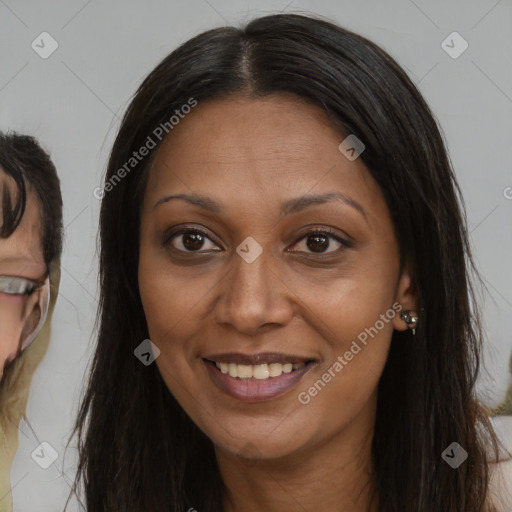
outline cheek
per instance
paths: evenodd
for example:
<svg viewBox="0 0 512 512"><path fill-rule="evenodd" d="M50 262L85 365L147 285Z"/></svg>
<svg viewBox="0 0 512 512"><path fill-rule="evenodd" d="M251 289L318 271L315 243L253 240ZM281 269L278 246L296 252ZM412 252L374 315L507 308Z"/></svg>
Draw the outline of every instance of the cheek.
<svg viewBox="0 0 512 512"><path fill-rule="evenodd" d="M314 325L314 330L327 340L329 345L325 360L315 373L315 378L308 380L306 384L299 389L298 401L312 409L333 411L332 419L348 418L357 413L364 405L374 392L386 361L393 332L393 320L398 313L393 308L393 289L392 282L378 282L374 277L354 277L350 279L337 281L331 286L324 286L320 297L309 296L310 323Z"/></svg>
<svg viewBox="0 0 512 512"><path fill-rule="evenodd" d="M337 353L344 352L353 340L360 336L364 343L365 334L370 330L374 337L379 333L379 339L390 337L393 329L392 320L397 313L392 307L394 299L395 275L387 275L364 268L354 267L350 272L331 280L317 283L295 280L296 294L307 307L302 310L307 317L307 321L325 338ZM367 334L368 339L372 339L371 335Z"/></svg>
<svg viewBox="0 0 512 512"><path fill-rule="evenodd" d="M186 346L183 330L187 317L189 299L186 292L181 289L175 277L166 274L163 268L155 264L155 258L147 258L148 254L141 251L138 276L140 294L148 329L149 339L160 349L160 353L155 362L170 392L175 396L180 393L181 382L188 380L186 373L186 357L185 352Z"/></svg>
<svg viewBox="0 0 512 512"><path fill-rule="evenodd" d="M205 299L210 287L204 278L186 276L184 272L173 268L170 263L150 249L142 249L140 255L139 270L138 274L140 294L151 340L160 348L163 356L169 353L175 353L182 348L186 341L194 331L200 328L202 319L206 318Z"/></svg>
<svg viewBox="0 0 512 512"><path fill-rule="evenodd" d="M345 425L355 418L368 406L372 399L376 399L376 389L387 358L392 332L391 326L387 325L375 335L374 329L362 330L357 327L351 329L353 336L342 331L343 335L332 348L332 355L316 372L314 378L309 380L297 390L297 400L308 414L306 423L311 423L311 428L315 425L322 431L326 433L336 431L340 425ZM314 419L319 417L323 420L319 423Z"/></svg>
<svg viewBox="0 0 512 512"><path fill-rule="evenodd" d="M353 387L360 382L367 384L375 381L374 377L379 378L386 360L393 331L393 320L398 313L393 307L394 301L394 275L368 272L361 276L344 289L337 303L332 303L329 314L334 326L333 331L342 334L334 346L333 358L344 366L341 372L345 374L348 386Z"/></svg>

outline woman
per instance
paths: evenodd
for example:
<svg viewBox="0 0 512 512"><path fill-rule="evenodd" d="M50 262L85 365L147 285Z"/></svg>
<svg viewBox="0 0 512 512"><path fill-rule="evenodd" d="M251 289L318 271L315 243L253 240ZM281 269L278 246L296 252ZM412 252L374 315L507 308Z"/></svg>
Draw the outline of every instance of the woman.
<svg viewBox="0 0 512 512"><path fill-rule="evenodd" d="M206 32L181 45L150 73L138 90L122 122L109 160L101 210L101 304L99 338L90 378L77 423L80 457L76 488L82 483L88 511L273 511L306 510L482 512L492 510L487 490L490 460L499 456L492 428L474 393L482 334L477 309L470 306L474 291L468 279L472 266L462 201L436 122L420 94L396 62L372 42L328 22L303 16L282 14L253 20L244 29L222 28Z"/></svg>
<svg viewBox="0 0 512 512"><path fill-rule="evenodd" d="M49 339L48 328L37 344L33 342L42 329L55 302L59 279L59 263L62 245L62 203L59 180L54 166L47 154L32 137L11 132L5 134L0 131L0 450L0 510L11 510L11 500L9 476L10 465L17 449L17 426L24 413L32 374L45 352Z"/></svg>

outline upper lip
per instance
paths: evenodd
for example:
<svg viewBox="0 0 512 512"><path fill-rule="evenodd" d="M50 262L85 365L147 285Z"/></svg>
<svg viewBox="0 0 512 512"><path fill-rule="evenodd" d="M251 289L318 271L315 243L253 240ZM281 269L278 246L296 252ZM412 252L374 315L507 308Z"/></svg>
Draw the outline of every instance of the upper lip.
<svg viewBox="0 0 512 512"><path fill-rule="evenodd" d="M266 352L264 353L253 354L231 353L214 354L202 357L205 359L216 362L230 363L250 365L254 365L268 363L277 363L284 364L289 363L296 364L304 362L313 361L312 357L304 357L295 355L271 352Z"/></svg>

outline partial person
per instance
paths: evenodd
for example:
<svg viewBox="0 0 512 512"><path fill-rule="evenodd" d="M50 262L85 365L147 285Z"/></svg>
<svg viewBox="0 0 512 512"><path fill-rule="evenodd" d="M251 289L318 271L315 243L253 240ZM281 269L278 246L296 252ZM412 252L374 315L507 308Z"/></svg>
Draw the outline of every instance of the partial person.
<svg viewBox="0 0 512 512"><path fill-rule="evenodd" d="M60 259L62 247L62 202L59 179L54 164L35 138L13 132L0 133L0 450L0 510L5 511L12 509L12 498L10 490L10 467L18 445L18 425L25 412L32 375L47 349L49 338L49 325L57 294L60 277Z"/></svg>
<svg viewBox="0 0 512 512"><path fill-rule="evenodd" d="M209 30L183 43L157 66L140 85L124 117L113 146L101 195L99 334L88 385L77 421L79 464L75 488L89 511L289 512L300 510L331 512L510 512L502 486L497 496L488 491L492 466L500 458L499 443L486 409L475 394L483 334L471 279L473 266L462 197L437 122L417 88L393 58L373 42L327 20L311 16L280 14L254 19L242 28L226 27Z"/></svg>

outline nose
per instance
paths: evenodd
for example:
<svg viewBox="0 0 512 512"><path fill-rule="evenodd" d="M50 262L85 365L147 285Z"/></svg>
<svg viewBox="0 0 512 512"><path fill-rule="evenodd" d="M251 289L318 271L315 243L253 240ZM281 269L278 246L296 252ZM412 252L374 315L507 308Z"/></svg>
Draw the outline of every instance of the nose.
<svg viewBox="0 0 512 512"><path fill-rule="evenodd" d="M215 319L220 326L230 326L240 332L249 335L259 334L270 329L284 326L290 322L294 313L293 303L295 295L280 274L277 263L269 250L264 249L257 259L249 263L235 252L230 262L232 267L220 284L219 295L215 308Z"/></svg>

